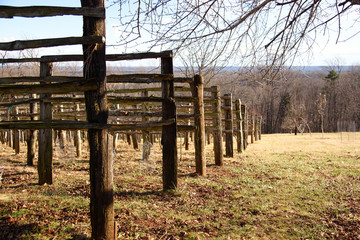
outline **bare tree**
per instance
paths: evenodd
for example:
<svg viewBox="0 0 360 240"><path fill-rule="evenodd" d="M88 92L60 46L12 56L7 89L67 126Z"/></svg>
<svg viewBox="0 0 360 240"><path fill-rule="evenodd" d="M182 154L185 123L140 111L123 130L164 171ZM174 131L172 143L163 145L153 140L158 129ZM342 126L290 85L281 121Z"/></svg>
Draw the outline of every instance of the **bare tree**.
<svg viewBox="0 0 360 240"><path fill-rule="evenodd" d="M222 52L220 59L218 55L211 56L221 61L230 57L241 59L242 63L246 58L248 65L254 66L258 63L269 66L277 66L291 63L294 58L303 51L303 46L307 49L311 46L319 33L328 34L334 29L337 33L337 42L342 34L341 17L357 8L360 3L359 0L338 1L312 0L265 0L261 1L245 0L236 1L226 0L216 0L198 1L194 0L184 1L169 0L165 1L148 1L110 0L110 5L119 5L119 27L122 33L118 45L133 47L143 43L151 49L158 48L185 49L192 45L205 43L209 41L216 42L218 52Z"/></svg>

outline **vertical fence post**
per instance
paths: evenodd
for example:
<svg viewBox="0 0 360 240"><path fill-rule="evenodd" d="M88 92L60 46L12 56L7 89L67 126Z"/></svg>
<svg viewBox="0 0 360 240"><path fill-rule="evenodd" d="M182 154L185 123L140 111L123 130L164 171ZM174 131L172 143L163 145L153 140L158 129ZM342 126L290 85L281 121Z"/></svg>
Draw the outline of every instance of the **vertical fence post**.
<svg viewBox="0 0 360 240"><path fill-rule="evenodd" d="M260 140L258 138L258 132L259 128L258 124L259 126L258 116L256 113L254 116L254 126L255 124L254 129L254 133L255 141L256 141Z"/></svg>
<svg viewBox="0 0 360 240"><path fill-rule="evenodd" d="M13 129L13 149L15 150L15 154L19 154L20 152L20 130L17 129ZM18 118L17 116L19 112L18 111L18 107L14 106L13 105L12 112L13 116L13 120L18 120Z"/></svg>
<svg viewBox="0 0 360 240"><path fill-rule="evenodd" d="M235 106L236 124L235 122L237 133L237 149L238 153L242 153L244 151L243 144L243 137L242 120L241 107L241 103L240 99L237 99L235 102Z"/></svg>
<svg viewBox="0 0 360 240"><path fill-rule="evenodd" d="M186 131L184 135L184 138L185 150L189 150L189 135L190 135L188 131ZM187 113L191 114L191 107L190 107L186 109ZM187 119L189 120L185 120L187 121L187 125L190 125L190 119ZM190 106L191 106L191 103L187 104Z"/></svg>
<svg viewBox="0 0 360 240"><path fill-rule="evenodd" d="M243 149L246 150L248 142L248 119L246 106L245 104L241 104L241 115L243 120L242 122L243 138Z"/></svg>
<svg viewBox="0 0 360 240"><path fill-rule="evenodd" d="M171 81L162 81L162 96L164 100L162 104L162 119L165 120L171 119L175 119L175 122L169 125L162 127L162 134L163 156L163 190L177 189L177 141L176 118L176 108L174 94L174 84L173 80ZM161 57L161 74L173 74L173 61L172 57Z"/></svg>
<svg viewBox="0 0 360 240"><path fill-rule="evenodd" d="M255 126L254 115L252 112L250 115L250 127L251 141L252 145L254 142L254 134Z"/></svg>
<svg viewBox="0 0 360 240"><path fill-rule="evenodd" d="M205 147L205 122L204 113L203 90L203 83L204 85L203 77L199 75L195 75L193 83L191 84L192 94L194 101L194 120L195 132L194 130L195 139L194 137L195 151L196 173L202 176L206 176L206 170Z"/></svg>
<svg viewBox="0 0 360 240"><path fill-rule="evenodd" d="M116 225L114 221L113 196L113 167L112 148L112 141L111 136L106 129L88 129L88 138L90 150L90 210L92 233L91 239L116 239L115 233ZM96 44L83 44L84 62L83 70L85 79L89 80L93 78L97 85L97 90L85 91L85 98L87 118L88 122L93 123L107 124L108 118L108 104L106 94L106 72L105 43L100 43ZM105 37L105 18L84 17L83 36L101 36ZM81 0L82 7L105 8L105 0Z"/></svg>
<svg viewBox="0 0 360 240"><path fill-rule="evenodd" d="M213 106L212 111L217 115L213 117L213 124L214 128L213 132L214 144L214 151L215 163L218 167L223 165L223 150L222 135L222 131L221 110L221 104L220 87L218 86L212 86L212 99L217 101L213 104Z"/></svg>
<svg viewBox="0 0 360 240"><path fill-rule="evenodd" d="M81 131L79 130L75 130L74 139L74 143L76 150L76 157L81 157L81 150L82 152L81 143ZM75 119L78 120L77 116L80 111L80 104L77 103L75 106Z"/></svg>
<svg viewBox="0 0 360 240"><path fill-rule="evenodd" d="M35 145L36 147L35 138L35 130L31 129L28 131L27 146L27 165L29 166L33 166L34 162L35 154ZM30 103L29 106L30 115L30 119L32 122L35 118L34 115L36 111L36 103ZM30 94L29 97L33 99L37 96L34 94Z"/></svg>
<svg viewBox="0 0 360 240"><path fill-rule="evenodd" d="M8 146L11 147L13 146L12 138L13 138L12 130L10 128L6 133L7 137L7 141L6 141ZM11 111L10 111L12 107L9 107L7 110L7 120L10 121L10 119Z"/></svg>
<svg viewBox="0 0 360 240"><path fill-rule="evenodd" d="M143 130L142 133L143 140L143 144L147 143L148 145L150 142L150 132L147 130ZM143 102L142 107L143 112L148 112L149 110L149 108L148 104L144 103ZM143 97L148 97L148 91L146 90L145 89L142 93ZM141 118L143 122L148 122L149 120L149 118L145 116Z"/></svg>
<svg viewBox="0 0 360 240"><path fill-rule="evenodd" d="M231 93L229 94L225 94L224 96L224 100L225 120L225 127L226 133L225 131L226 149L226 154L225 152L226 157L233 157L233 123L232 104L232 95Z"/></svg>
<svg viewBox="0 0 360 240"><path fill-rule="evenodd" d="M39 141L38 164L39 184L41 185L46 183L48 184L52 184L52 176L53 146L53 129L39 129ZM40 94L40 120L45 121L52 120L52 107L50 102L44 102L42 99L46 97L51 97L51 94ZM48 63L40 62L40 76L42 77L51 76L52 72L52 63Z"/></svg>
<svg viewBox="0 0 360 240"><path fill-rule="evenodd" d="M262 120L262 116L259 116L259 121L258 128L259 126L258 133L258 139L261 140L261 132L262 134L261 130Z"/></svg>

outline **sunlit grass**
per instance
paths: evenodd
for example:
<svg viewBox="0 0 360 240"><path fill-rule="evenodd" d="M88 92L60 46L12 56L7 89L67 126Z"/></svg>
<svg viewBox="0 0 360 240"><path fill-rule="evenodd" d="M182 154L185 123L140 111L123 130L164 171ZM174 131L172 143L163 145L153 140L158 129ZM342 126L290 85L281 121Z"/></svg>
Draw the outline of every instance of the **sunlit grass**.
<svg viewBox="0 0 360 240"><path fill-rule="evenodd" d="M141 150L135 150L122 141L118 147L114 169L114 198L115 220L118 225L119 239L298 239L355 239L360 233L360 133L349 133L337 134L307 134L297 136L286 134L263 135L262 140L250 145L244 154L235 154L235 158L225 158L225 167L213 166L212 145L207 145L208 176L204 177L197 177L192 174L195 170L193 150L179 150L179 186L176 191L162 192L161 167L161 149L158 143L154 143L153 164L150 169L144 167L141 162ZM90 234L88 161L84 158L70 163L62 163L54 166L54 185L37 186L36 167L25 167L25 153L21 157L10 155L5 162L6 168L0 190L0 197L2 224L10 224L17 231L26 224L37 224L27 228L18 235L25 239L49 239L55 237L59 239L71 238L76 235ZM0 231L5 228L1 224Z"/></svg>

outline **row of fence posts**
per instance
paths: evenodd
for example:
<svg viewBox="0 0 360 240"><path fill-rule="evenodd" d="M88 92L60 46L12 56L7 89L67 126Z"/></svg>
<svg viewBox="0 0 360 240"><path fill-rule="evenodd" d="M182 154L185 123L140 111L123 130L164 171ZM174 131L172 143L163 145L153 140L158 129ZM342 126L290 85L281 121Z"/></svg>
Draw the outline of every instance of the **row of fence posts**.
<svg viewBox="0 0 360 240"><path fill-rule="evenodd" d="M213 86L211 91L212 99L218 101L213 101L212 106L212 128L206 128L206 136L200 133L205 130L205 126L201 126L201 121L198 120L194 122L195 130L194 128L195 136L194 141L198 141L195 150L198 154L198 159L195 161L203 161L204 157L204 151L199 152L206 147L199 145L206 142L201 137L207 137L209 142L209 134L212 133L214 144L214 156L215 164L220 166L223 165L222 134L225 133L225 157L234 157L234 145L233 140L235 135L237 152L241 153L246 149L248 142L248 135L250 135L250 142L254 144L254 141L261 140L261 116L247 113L246 105L242 104L240 100L232 101L232 94L226 94L220 99L220 92L218 86ZM13 147L17 155L20 151L20 139L27 141L28 149L27 161L28 165L33 165L34 158L35 154L34 149L35 139L33 130L19 131L21 130L9 130L0 132L1 143L8 142L8 145ZM73 130L74 143L76 151L76 157L81 157L81 130ZM19 114L18 107L15 106L8 109L7 119L19 119L19 115L24 117L24 113ZM133 144L134 149L138 149L138 139L133 131L126 134L127 143ZM194 105L194 114L199 115L207 115L203 112L200 112L200 108L195 106L200 106L202 96L195 91L193 97L199 101ZM38 115L34 109L37 104L31 103L29 113L30 118L33 119ZM143 130L142 133L143 142L150 142L150 132L147 130ZM185 149L189 150L189 132L185 130ZM71 114L75 114L75 119L77 119L77 115L80 111L80 104L75 104L75 111ZM60 140L64 139L65 130L59 130L57 133ZM64 106L60 104L58 112L64 113ZM116 133L114 133L114 145L115 149L117 140ZM221 119L221 110L224 110L224 119ZM143 109L149 108L149 105L142 104ZM142 118L144 122L148 121L148 117L144 116ZM222 126L221 121L225 122L223 130ZM202 175L201 169L198 169L198 173ZM205 162L197 165L200 166L205 165ZM145 92L143 96L148 95ZM198 94L198 97L194 95Z"/></svg>

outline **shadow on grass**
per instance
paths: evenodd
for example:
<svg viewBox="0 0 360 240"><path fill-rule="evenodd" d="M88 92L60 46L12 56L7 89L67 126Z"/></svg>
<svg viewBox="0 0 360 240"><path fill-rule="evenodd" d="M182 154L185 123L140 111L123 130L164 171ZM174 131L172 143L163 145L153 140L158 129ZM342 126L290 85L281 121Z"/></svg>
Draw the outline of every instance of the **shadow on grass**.
<svg viewBox="0 0 360 240"><path fill-rule="evenodd" d="M0 219L0 233L1 239L23 239L27 236L28 237L34 234L39 232L39 228L37 223L34 223L20 224L16 222L14 223L10 223L7 221L11 220L9 216L9 218L4 217Z"/></svg>
<svg viewBox="0 0 360 240"><path fill-rule="evenodd" d="M168 194L168 192L164 191L155 191L155 190L153 191L140 192L136 191L120 191L114 192L114 196L120 197L137 196L163 196Z"/></svg>

